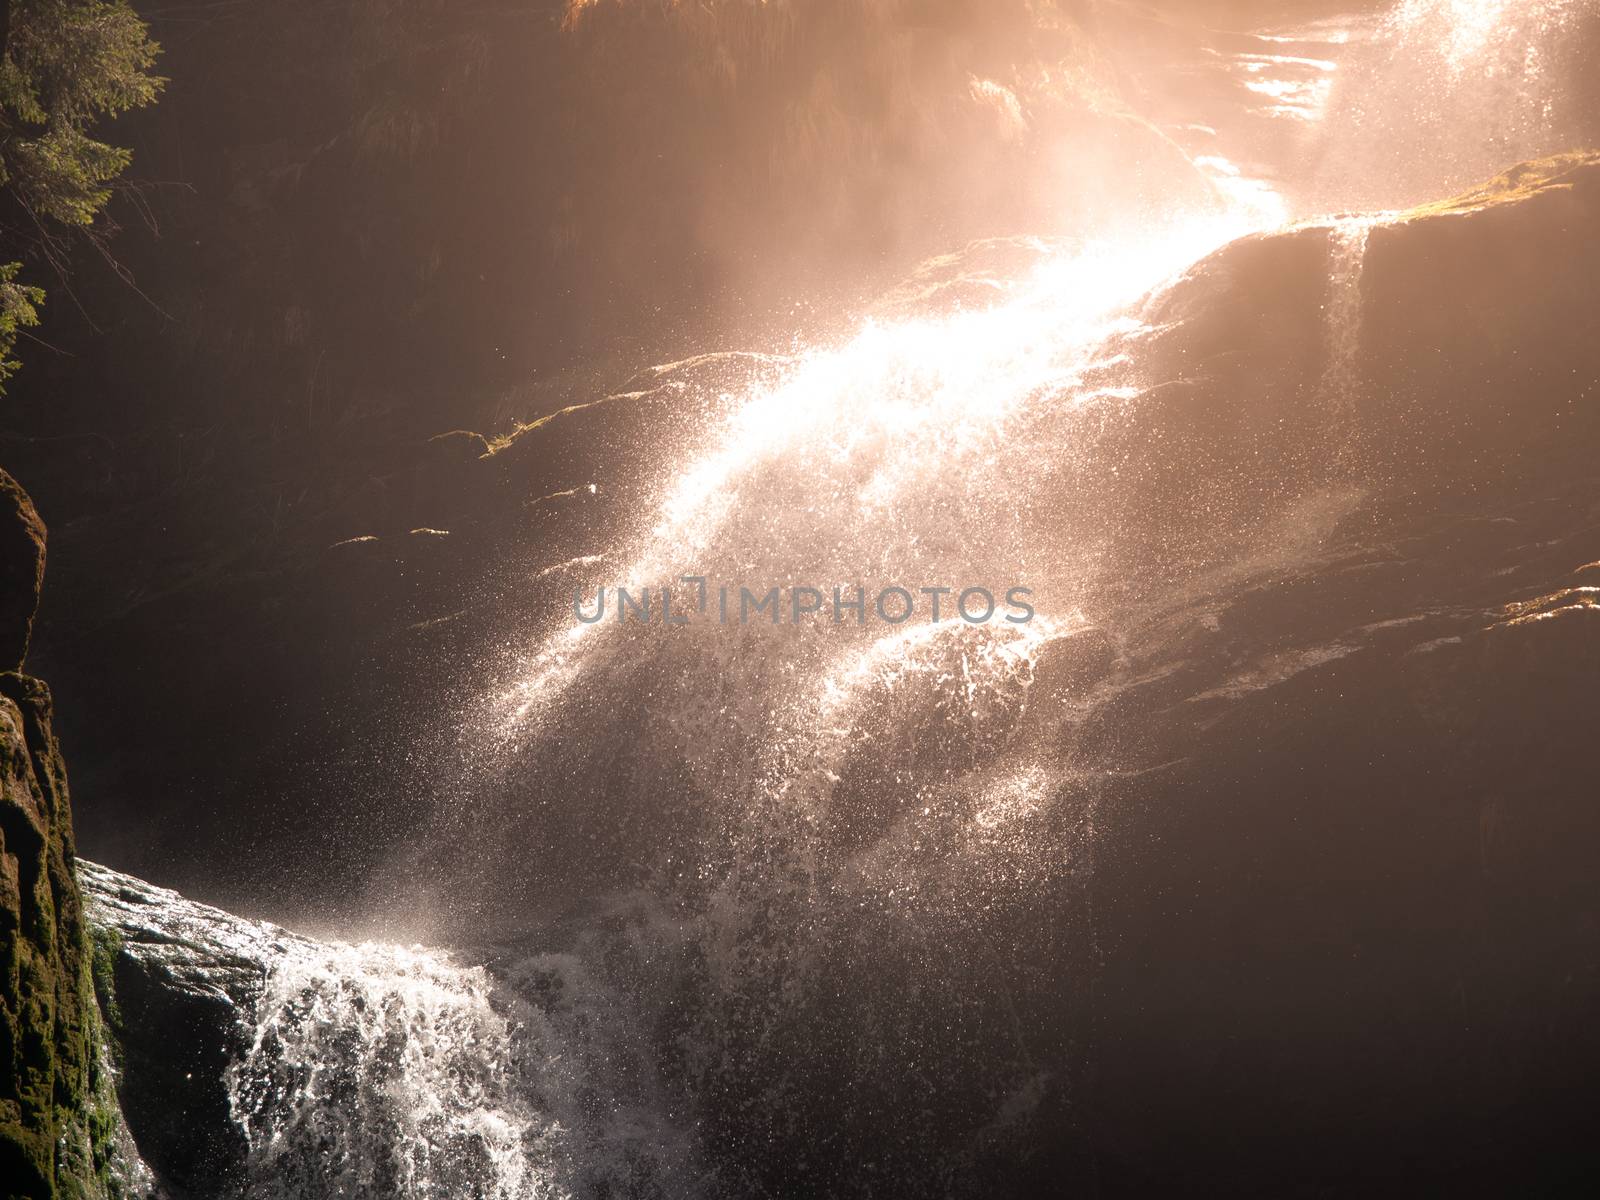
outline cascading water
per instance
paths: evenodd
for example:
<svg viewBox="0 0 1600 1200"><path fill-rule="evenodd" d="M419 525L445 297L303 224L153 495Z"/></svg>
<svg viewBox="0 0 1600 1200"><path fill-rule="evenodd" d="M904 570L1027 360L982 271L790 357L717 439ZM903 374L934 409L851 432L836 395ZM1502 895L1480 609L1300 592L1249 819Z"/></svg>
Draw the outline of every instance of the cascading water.
<svg viewBox="0 0 1600 1200"><path fill-rule="evenodd" d="M1330 254L1326 324L1327 362L1319 388L1321 401L1332 413L1335 443L1348 441L1357 401L1362 327L1362 282L1368 244L1373 227L1384 217L1363 216L1338 220L1330 229Z"/></svg>
<svg viewBox="0 0 1600 1200"><path fill-rule="evenodd" d="M946 1188L994 1140L1076 1086L1071 1016L1094 971L1093 896L1096 782L1118 767L1102 746L1080 748L1074 722L1101 698L1072 674L1079 657L1101 656L1107 689L1148 684L1150 668L1122 665L1110 616L1159 624L1162 596L1203 594L1215 569L1262 572L1287 555L1308 553L1345 510L1310 484L1294 498L1295 538L1206 515L1195 522L1229 549L1150 565L1139 558L1158 533L1128 529L1138 466L1107 450L1143 389L1142 349L1162 332L1161 289L1225 242L1276 223L1284 202L1222 157L1209 164L1233 202L1133 236L1046 256L990 307L870 323L845 344L796 354L769 380L707 400L728 416L617 548L561 569L579 593L668 591L692 607L693 578L791 597L792 589L1030 588L1038 618L1026 624L714 621L579 624L564 605L469 717L469 771L428 842L439 866L431 882L506 929L535 910L548 925L500 974L393 947L323 947L290 956L270 977L251 1048L230 1079L260 1195L533 1196L594 1192L597 1148L627 1142L629 1194L762 1193L764 1161L830 1181L858 1153L857 1187ZM1542 140L1553 115L1541 92L1547 44L1588 8L1575 0L1519 4L1407 0L1374 33L1336 85L1332 60L1291 63L1313 75L1315 105L1281 104L1273 119L1329 123L1333 160L1419 112L1425 137L1492 104L1505 119L1480 153L1442 163L1415 145L1414 166L1370 173L1386 204ZM1363 264L1374 217L1332 225L1320 388L1334 439L1345 436L1360 369ZM672 1110L653 1126L630 1101L629 1136L594 1132L611 1087ZM647 1068L616 1070L614 1053L574 1050L601 1023ZM562 982L582 978L610 999L560 1022ZM1431 87L1395 83L1396 64L1418 54ZM813 1110L834 1103L845 1115L812 1147ZM559 919L558 898L586 912L577 929ZM1351 77L1382 85L1356 99ZM1049 716L1030 700L1050 687Z"/></svg>
<svg viewBox="0 0 1600 1200"><path fill-rule="evenodd" d="M1493 175L1508 164L1578 145L1593 133L1579 85L1583 77L1579 31L1600 21L1600 5L1593 0L1402 0L1352 52L1330 101L1319 179L1312 193L1321 204L1347 209L1388 207L1425 201Z"/></svg>
<svg viewBox="0 0 1600 1200"><path fill-rule="evenodd" d="M228 1074L233 1112L251 1141L248 1194L265 1198L389 1196L407 1198L478 1196L488 1200L519 1200L570 1195L565 1176L572 1157L559 1122L534 1102L560 1061L549 1032L531 1012L518 1021L496 1010L485 970L457 966L439 952L381 945L339 946L296 945L272 970L262 994L254 1043Z"/></svg>
<svg viewBox="0 0 1600 1200"><path fill-rule="evenodd" d="M231 1114L248 1139L243 1186L246 1196L287 1200L382 1197L392 1200L531 1200L622 1191L641 1178L660 1190L686 1186L693 1154L685 1136L668 1122L649 1067L629 1042L616 999L575 960L558 955L510 951L469 962L435 949L372 943L356 945L292 939L272 959L254 1009L250 1045L227 1073Z"/></svg>

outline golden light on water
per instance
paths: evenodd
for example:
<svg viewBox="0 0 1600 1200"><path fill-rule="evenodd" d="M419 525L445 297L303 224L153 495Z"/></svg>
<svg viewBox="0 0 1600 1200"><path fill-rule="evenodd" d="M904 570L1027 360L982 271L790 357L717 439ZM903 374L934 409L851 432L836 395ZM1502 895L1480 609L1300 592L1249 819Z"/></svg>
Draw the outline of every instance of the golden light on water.
<svg viewBox="0 0 1600 1200"><path fill-rule="evenodd" d="M940 624L922 623L877 639L863 649L850 651L823 673L816 701L823 713L848 708L866 690L895 687L914 675L929 676L938 688L948 688L959 702L965 703L973 716L981 689L998 679L1016 679L1026 685L1040 650L1051 641L1082 628L1086 622L1080 613L1059 621L1045 617L998 632L964 629L958 621ZM953 640L960 646L952 656L944 644Z"/></svg>
<svg viewBox="0 0 1600 1200"><path fill-rule="evenodd" d="M1580 6L1581 0L1550 0L1534 6L1514 0L1402 0L1389 19L1393 31L1402 41L1436 39L1451 73L1458 75L1472 69L1498 70L1496 64L1482 62L1487 51L1508 41L1530 43L1531 38L1566 24ZM1524 55L1537 53L1531 44L1513 48Z"/></svg>
<svg viewBox="0 0 1600 1200"><path fill-rule="evenodd" d="M682 472L664 500L652 537L678 554L705 548L740 497L740 480L759 465L779 458L814 466L819 487L852 492L869 516L937 470L995 450L1005 422L1042 389L1068 388L1108 335L1131 328L1126 307L1205 253L1243 233L1270 225L1257 211L1243 207L1224 215L1195 217L1116 241L1099 241L1049 258L1015 286L1011 298L990 308L939 318L865 323L858 335L840 347L822 347L801 354L779 386L747 396L726 424L716 450Z"/></svg>
<svg viewBox="0 0 1600 1200"><path fill-rule="evenodd" d="M1127 402L1131 390L1082 383L1089 368L1111 365L1107 341L1140 328L1131 306L1204 255L1240 235L1272 227L1285 209L1269 188L1258 183L1245 202L1051 253L992 306L940 316L866 321L852 339L798 353L776 386L755 389L736 403L705 456L685 467L670 484L632 562L608 583L638 591L743 563L756 574L736 584L855 583L887 571L896 558L933 570L915 538L906 546L903 527L935 495L1003 492L1003 476L1022 484L1038 463L1017 463L1007 455L1008 427L1045 407ZM629 641L629 631L610 623L565 627L533 656L524 678L506 691L503 721L507 734L554 702L591 656ZM930 627L888 636L860 654L856 669L878 668L941 631ZM1048 613L1015 642L1034 647L1069 617ZM972 527L1002 534L1010 518L1003 509ZM968 549L945 569L992 562ZM983 670L1005 667L1005 655L983 659ZM832 676L821 692L838 691Z"/></svg>
<svg viewBox="0 0 1600 1200"><path fill-rule="evenodd" d="M1015 771L992 786L985 792L973 819L975 825L984 830L993 830L1014 823L1039 812L1050 780L1040 767L1032 766Z"/></svg>
<svg viewBox="0 0 1600 1200"><path fill-rule="evenodd" d="M823 623L817 630L754 628L681 635L616 623L559 627L510 674L490 722L506 740L539 736L547 721L560 725L562 697L577 680L602 681L650 661L674 673L733 672L748 686L752 744L767 747L767 776L837 782L833 764L903 692L967 722L1022 705L1042 649L1085 628L1080 594L1101 566L1070 527L1042 531L1023 514L1056 463L1087 451L1062 438L1063 414L1138 403L1127 368L1128 347L1154 332L1141 324L1140 303L1229 241L1303 219L1276 179L1212 127L1195 123L1189 165L1210 185L1211 202L1176 201L1159 213L1133 209L1092 236L1065 242L1018 238L1032 265L996 272L955 253L928 266L916 299L860 321L852 335L792 351L772 378L719 397L720 416L662 485L628 539L592 569L573 573L589 585L660 590L689 575L753 589L985 583L1027 584L1038 598L1040 614L1031 625L970 627L949 620L878 629ZM1290 137L1307 137L1342 114L1333 101L1351 53L1423 42L1456 73L1506 60L1505 38L1522 38L1566 19L1568 4L1408 0L1381 20L1262 33L1226 64L1238 83ZM1333 219L1326 314L1329 357L1319 400L1334 423L1350 420L1351 363L1361 340L1360 278L1368 234L1384 215ZM1020 136L1030 125L1025 101L1001 81L973 76L971 98ZM1031 803L1042 782L1028 765L1018 786L978 810L991 825ZM1419 49L1417 72L1437 70ZM777 789L811 797L815 786ZM760 669L738 662L763 655Z"/></svg>
<svg viewBox="0 0 1600 1200"><path fill-rule="evenodd" d="M1338 63L1329 60L1276 55L1247 55L1241 59L1245 88L1274 102L1269 110L1275 115L1316 122L1324 114Z"/></svg>

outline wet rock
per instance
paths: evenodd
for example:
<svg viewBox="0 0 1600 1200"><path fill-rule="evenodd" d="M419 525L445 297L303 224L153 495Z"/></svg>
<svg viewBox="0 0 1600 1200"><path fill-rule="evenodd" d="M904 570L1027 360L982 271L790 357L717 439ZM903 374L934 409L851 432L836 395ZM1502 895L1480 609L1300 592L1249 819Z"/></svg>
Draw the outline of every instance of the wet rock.
<svg viewBox="0 0 1600 1200"><path fill-rule="evenodd" d="M30 498L13 477L0 469L0 669L18 669L26 657L44 574L46 530Z"/></svg>
<svg viewBox="0 0 1600 1200"><path fill-rule="evenodd" d="M119 1124L91 978L87 930L73 867L73 838L64 764L52 730L51 697L43 683L10 671L0 675L0 945L0 1158L0 1172L9 1194L47 1200L57 1197L99 1197L112 1194L113 1180L131 1181L136 1172L118 1146Z"/></svg>
<svg viewBox="0 0 1600 1200"><path fill-rule="evenodd" d="M1110 823L1101 877L1102 933L1119 947L1106 958L1096 1059L1095 1135L1118 1193L1173 1185L1168 1165L1225 1174L1245 1194L1265 1193L1293 1179L1291 1163L1324 1155L1333 1124L1362 1145L1350 1184L1406 1170L1415 1145L1452 1149L1428 1173L1480 1189L1530 1177L1555 1187L1582 1164L1581 1083L1600 1060L1590 1014L1600 994L1592 947L1600 902L1589 865L1600 848L1587 713L1600 659L1600 621L1591 607L1566 605L1535 620L1443 607L1344 633L1333 655L1276 655L1290 670L1228 674L1221 687L1191 681L1189 701L1145 727L1141 758L1160 770L1106 786L1101 819ZM1442 573L1439 601L1453 589Z"/></svg>
<svg viewBox="0 0 1600 1200"><path fill-rule="evenodd" d="M1600 154L1574 153L1526 164L1461 197L1363 226L1317 225L1236 241L1197 264L1149 303L1135 344L1142 395L1109 420L1096 455L1063 484L1064 502L1081 506L1138 559L1171 571L1203 569L1290 533L1284 522L1310 530L1317 499L1344 490L1353 502L1349 519L1405 523L1495 490L1506 504L1551 480L1572 479L1600 433L1600 407L1594 400L1600 353L1579 315L1600 304ZM1117 495L1117 505L1093 508L1102 495Z"/></svg>
<svg viewBox="0 0 1600 1200"><path fill-rule="evenodd" d="M113 973L117 1013L114 1030L124 1059L119 1100L140 1153L163 1185L180 1195L212 1198L236 1194L242 1183L247 1142L230 1109L227 1068L247 1050L255 1009L272 962L291 944L304 942L283 930L186 900L176 893L84 861L79 865L90 919L98 929L114 931Z"/></svg>
<svg viewBox="0 0 1600 1200"><path fill-rule="evenodd" d="M114 1056L98 1008L89 935L74 866L74 839L65 765L54 731L51 693L43 683L13 670L0 672L0 964L0 1172L7 1194L38 1200L146 1195L150 1180L126 1132L116 1101ZM0 655L6 664L19 664L25 654L44 569L45 529L27 495L11 476L0 470Z"/></svg>

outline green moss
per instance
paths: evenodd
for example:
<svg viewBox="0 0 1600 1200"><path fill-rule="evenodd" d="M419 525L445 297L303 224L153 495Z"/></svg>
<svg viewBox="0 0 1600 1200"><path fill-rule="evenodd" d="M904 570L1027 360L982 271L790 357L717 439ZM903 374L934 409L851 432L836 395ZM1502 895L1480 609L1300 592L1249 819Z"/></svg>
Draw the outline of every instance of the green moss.
<svg viewBox="0 0 1600 1200"><path fill-rule="evenodd" d="M50 696L41 683L15 673L0 673L0 934L0 1147L0 1176L9 1195L38 1200L94 1200L122 1192L115 1180L121 1121L116 1099L112 1040L96 1001L103 998L115 1014L109 971L118 947L115 934L90 936L76 879L65 772L51 726Z"/></svg>
<svg viewBox="0 0 1600 1200"><path fill-rule="evenodd" d="M577 413L621 400L637 399L647 393L641 392L625 392L605 396L589 401L569 405L527 423L517 423L511 432L488 440L485 457L492 457L505 451L515 445L522 439L555 422L568 418Z"/></svg>
<svg viewBox="0 0 1600 1200"><path fill-rule="evenodd" d="M121 1014L116 1001L114 982L115 962L123 947L122 934L116 928L91 924L89 928L91 941L91 969L94 992L109 1035L114 1045L122 1024Z"/></svg>
<svg viewBox="0 0 1600 1200"><path fill-rule="evenodd" d="M91 1052L87 1092L72 1110L60 1113L62 1130L57 1178L58 1194L66 1200L98 1200L125 1197L124 1124L116 1091L116 1074L112 1063L120 1058L120 1047L109 1020L92 1011L88 1024ZM120 945L120 937L115 932L92 928L93 947L97 956L102 946ZM98 967L96 963L96 991L98 996ZM110 939L99 936L109 932Z"/></svg>
<svg viewBox="0 0 1600 1200"><path fill-rule="evenodd" d="M1571 177L1578 169L1600 162L1600 151L1570 151L1519 164L1479 187L1453 198L1420 206L1407 212L1405 218L1411 218L1470 212L1500 204L1519 202L1542 190L1571 188Z"/></svg>

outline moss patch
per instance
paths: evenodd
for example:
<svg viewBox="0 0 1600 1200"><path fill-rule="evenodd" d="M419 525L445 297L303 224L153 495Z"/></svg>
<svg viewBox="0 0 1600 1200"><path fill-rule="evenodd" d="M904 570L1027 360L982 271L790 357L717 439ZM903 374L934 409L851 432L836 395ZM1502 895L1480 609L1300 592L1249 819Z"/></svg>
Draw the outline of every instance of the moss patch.
<svg viewBox="0 0 1600 1200"><path fill-rule="evenodd" d="M1473 212L1497 205L1523 201L1542 191L1570 189L1574 186L1576 174L1584 168L1600 164L1600 151L1575 150L1519 164L1479 187L1453 198L1418 206L1404 214L1405 219L1420 217Z"/></svg>
<svg viewBox="0 0 1600 1200"><path fill-rule="evenodd" d="M40 682L10 671L0 675L0 948L0 1172L8 1195L38 1200L89 1198L121 1194L112 1181L115 1135L120 1119L96 1002L95 965L76 877L65 769L52 731L50 694Z"/></svg>

